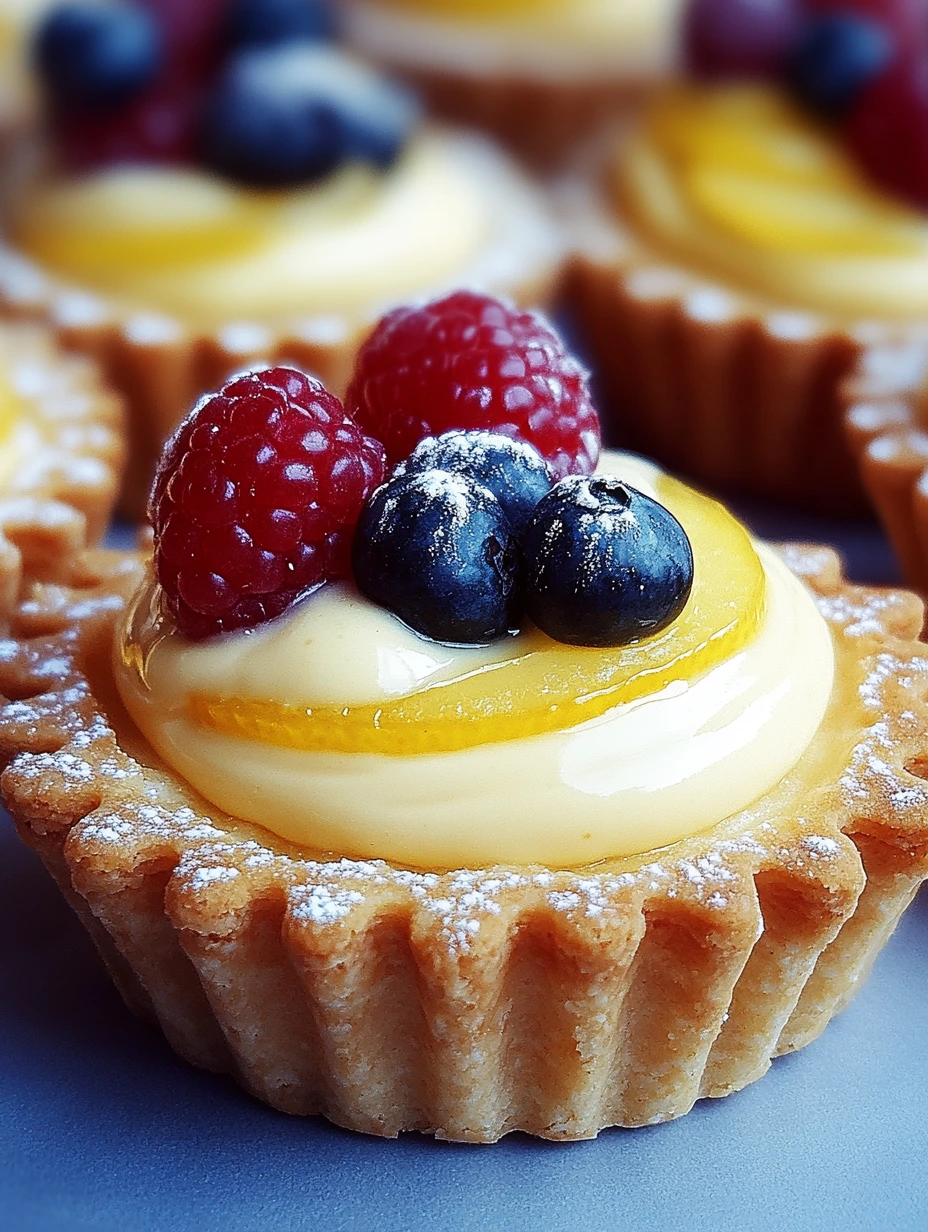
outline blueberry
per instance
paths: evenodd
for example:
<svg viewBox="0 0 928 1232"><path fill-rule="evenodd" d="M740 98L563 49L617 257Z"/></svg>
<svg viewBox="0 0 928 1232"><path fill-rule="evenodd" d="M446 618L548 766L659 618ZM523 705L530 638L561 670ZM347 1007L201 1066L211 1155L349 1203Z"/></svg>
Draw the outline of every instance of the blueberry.
<svg viewBox="0 0 928 1232"><path fill-rule="evenodd" d="M35 65L43 85L56 104L95 108L117 107L126 103L152 83L160 71L163 60L163 45L160 30L153 16L144 8L133 3L110 3L86 1L57 5L46 16L37 30L33 47Z"/></svg>
<svg viewBox="0 0 928 1232"><path fill-rule="evenodd" d="M895 50L893 37L884 25L850 12L832 12L810 17L805 24L788 64L788 76L793 91L803 103L826 118L839 118L849 110L863 88L889 65Z"/></svg>
<svg viewBox="0 0 928 1232"><path fill-rule="evenodd" d="M365 64L324 44L301 42L243 52L232 59L206 106L201 139L201 155L208 166L229 178L254 186L285 187L320 179L344 161L355 159L386 167L396 158L418 116L418 108L407 91L386 81Z"/></svg>
<svg viewBox="0 0 928 1232"><path fill-rule="evenodd" d="M492 492L466 476L438 470L428 470L393 478L374 492L359 518L353 549L353 567L358 588L370 599L391 611L416 632L435 641L457 644L485 644L516 628L520 613L519 554L511 525Z"/></svg>
<svg viewBox="0 0 928 1232"><path fill-rule="evenodd" d="M522 542L525 565L525 599L527 612L541 630L557 641L589 647L619 646L658 632L678 615L688 599L693 579L693 558L688 538L677 520L661 504L611 476L571 476L558 483L537 507Z"/></svg>
<svg viewBox="0 0 928 1232"><path fill-rule="evenodd" d="M517 537L521 537L538 501L550 490L553 481L546 463L533 445L487 431L452 430L437 437L427 437L421 440L407 460L396 468L394 475L408 474L430 469L437 469L465 474L491 491L500 503Z"/></svg>
<svg viewBox="0 0 928 1232"><path fill-rule="evenodd" d="M335 22L331 4L321 0L232 0L227 17L227 38L229 45L236 48L274 45L295 40L329 40L335 35Z"/></svg>

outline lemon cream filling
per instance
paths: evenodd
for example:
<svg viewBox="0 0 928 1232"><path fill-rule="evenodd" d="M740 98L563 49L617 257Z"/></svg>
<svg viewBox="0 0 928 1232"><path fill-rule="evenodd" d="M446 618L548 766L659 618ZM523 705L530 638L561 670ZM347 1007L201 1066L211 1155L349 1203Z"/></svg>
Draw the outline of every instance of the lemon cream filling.
<svg viewBox="0 0 928 1232"><path fill-rule="evenodd" d="M641 236L658 251L707 273L789 306L832 313L842 317L922 317L928 310L928 217L872 187L831 133L819 127L776 90L760 86L673 89L654 104L624 148L615 166L613 188L618 206Z"/></svg>
<svg viewBox="0 0 928 1232"><path fill-rule="evenodd" d="M206 327L231 320L262 321L369 309L480 276L480 263L488 248L505 240L517 256L520 246L549 240L550 225L535 191L488 143L461 135L428 131L417 137L387 173L356 164L342 169L317 186L276 193L241 188L195 168L113 167L82 178L45 180L31 187L16 209L12 229L17 243L44 267L87 288Z"/></svg>
<svg viewBox="0 0 928 1232"><path fill-rule="evenodd" d="M570 79L622 72L638 79L672 69L678 56L678 31L683 0L541 0L359 0L351 0L343 6L348 37L371 51L401 63L489 76L507 72Z"/></svg>
<svg viewBox="0 0 928 1232"><path fill-rule="evenodd" d="M533 862L566 867L650 851L711 826L765 793L794 765L812 739L827 707L834 672L831 636L808 593L772 552L761 546L756 555L764 583L757 620L748 637L702 670L655 678L651 692L634 692L589 719L564 719L550 731L431 752L396 754L339 750L268 740L260 725L248 736L205 720L190 701L204 691L218 697L267 699L284 704L387 707L396 698L427 695L445 682L467 681L512 658L530 632L486 648L450 648L425 641L356 595L348 585L330 586L266 628L195 646L160 626L156 587L142 592L117 637L114 660L117 683L128 711L159 755L212 803L306 848L435 868ZM607 454L605 467L651 495L661 495L661 473L640 459ZM723 614L718 636L733 627ZM569 679L571 647L566 650L564 673Z"/></svg>

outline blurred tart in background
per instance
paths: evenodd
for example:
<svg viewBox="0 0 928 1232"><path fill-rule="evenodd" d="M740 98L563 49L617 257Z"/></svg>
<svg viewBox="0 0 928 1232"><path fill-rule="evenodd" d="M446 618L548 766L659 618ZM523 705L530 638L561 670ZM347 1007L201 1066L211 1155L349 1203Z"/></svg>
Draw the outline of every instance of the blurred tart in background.
<svg viewBox="0 0 928 1232"><path fill-rule="evenodd" d="M928 187L918 150L928 139L928 75L928 22L916 41L901 3L874 16L815 3L786 23L767 65L740 61L731 37L733 11L751 12L740 0L699 0L689 12L689 50L696 80L664 90L630 131L607 150L598 191L578 211L579 252L571 285L583 326L623 437L705 483L834 514L865 509L865 499L844 435L840 386L867 345L885 334L916 333L928 318ZM709 39L720 13L729 17L725 38Z"/></svg>
<svg viewBox="0 0 928 1232"><path fill-rule="evenodd" d="M605 122L625 112L678 68L680 0L450 0L343 0L337 5L347 41L418 86L439 115L485 127L536 163L553 166Z"/></svg>
<svg viewBox="0 0 928 1232"><path fill-rule="evenodd" d="M212 2L198 7L162 0L66 5L53 9L38 33L35 52L46 96L50 137L47 156L14 202L0 262L0 307L9 314L45 318L68 344L96 356L128 400L132 443L127 492L139 511L160 446L199 392L250 363L286 354L343 389L356 347L376 316L394 301L460 284L482 286L529 303L545 303L556 282L562 258L561 235L540 192L489 139L425 125L414 97L330 44L328 25L306 4Z"/></svg>
<svg viewBox="0 0 928 1232"><path fill-rule="evenodd" d="M105 533L117 494L124 451L121 401L105 387L92 361L62 352L46 329L28 324L0 324L0 627L4 628L25 584L37 580L47 583L69 576L73 560L84 548L100 543Z"/></svg>

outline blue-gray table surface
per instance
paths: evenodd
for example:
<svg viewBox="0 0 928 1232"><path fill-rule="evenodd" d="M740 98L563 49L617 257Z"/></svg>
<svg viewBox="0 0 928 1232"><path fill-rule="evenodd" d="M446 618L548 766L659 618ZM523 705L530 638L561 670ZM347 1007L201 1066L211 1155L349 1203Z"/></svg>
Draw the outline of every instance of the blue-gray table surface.
<svg viewBox="0 0 928 1232"><path fill-rule="evenodd" d="M490 1232L601 1232L629 1228L636 1232L893 1229L928 1231L928 891L921 894L886 949L864 991L813 1046L776 1062L764 1080L723 1101L705 1101L677 1123L636 1131L611 1130L592 1142L558 1146L515 1135L490 1148L443 1144L412 1135L395 1142L364 1138L313 1120L292 1119L261 1106L225 1079L196 1071L176 1059L157 1034L123 1009L90 945L32 853L22 848L5 816L0 819L0 1231L95 1229L117 1232L217 1232L307 1230L318 1232ZM894 582L893 560L876 528L816 522L750 508L743 511L764 535L827 540L842 548L855 579Z"/></svg>

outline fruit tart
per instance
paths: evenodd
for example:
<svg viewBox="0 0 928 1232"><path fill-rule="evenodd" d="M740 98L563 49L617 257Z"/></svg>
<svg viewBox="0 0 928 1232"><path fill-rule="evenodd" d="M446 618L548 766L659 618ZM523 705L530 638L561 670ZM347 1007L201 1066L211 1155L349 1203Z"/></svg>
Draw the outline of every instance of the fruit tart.
<svg viewBox="0 0 928 1232"><path fill-rule="evenodd" d="M886 338L866 350L854 371L841 389L846 410L845 427L865 488L893 544L906 583L922 594L928 593L928 436L926 432L928 377L928 328L919 339L908 336Z"/></svg>
<svg viewBox="0 0 928 1232"><path fill-rule="evenodd" d="M34 325L0 325L0 627L4 628L26 579L37 578L46 582L67 575L72 557L103 538L114 502L124 453L121 403L104 385L91 361L63 353L45 330Z"/></svg>
<svg viewBox="0 0 928 1232"><path fill-rule="evenodd" d="M629 110L678 67L680 0L461 0L344 0L338 5L347 41L417 84L440 114L488 128L533 162L551 167L605 122Z"/></svg>
<svg viewBox="0 0 928 1232"><path fill-rule="evenodd" d="M458 1141L490 1142L515 1129L558 1140L667 1120L759 1078L776 1055L809 1043L853 994L928 870L928 660L916 639L923 609L913 594L849 586L827 548L758 544L725 509L636 455L600 453L585 377L543 322L471 293L388 316L362 350L345 409L318 381L286 366L246 375L201 400L166 448L151 496L154 553L89 553L75 569L71 587L35 587L0 658L2 791L24 840L39 852L92 935L129 1006L160 1026L182 1057L236 1078L273 1107L384 1136L415 1129Z"/></svg>
<svg viewBox="0 0 928 1232"><path fill-rule="evenodd" d="M907 0L877 5L860 0L836 8L830 0L809 0L801 9L777 0L792 34L769 30L770 61L757 65L760 35L751 31L755 6L743 0L693 0L687 27L691 80L664 91L621 142L610 142L597 188L578 211L579 251L572 286L593 356L600 365L620 430L635 444L701 481L836 514L862 510L865 500L844 436L839 388L866 346L889 334L916 333L928 319L928 186L921 152L928 141L928 23L915 23Z"/></svg>
<svg viewBox="0 0 928 1232"><path fill-rule="evenodd" d="M129 402L132 434L128 501L141 511L160 447L199 392L256 360L286 355L343 390L358 341L389 303L459 284L483 286L529 302L543 302L551 290L561 261L561 238L539 190L486 138L424 124L413 96L333 45L320 16L304 3L161 0L92 4L71 0L51 10L37 36L35 55L47 101L50 146L11 207L8 248L0 250L0 311L46 318L68 344L98 356Z"/></svg>

